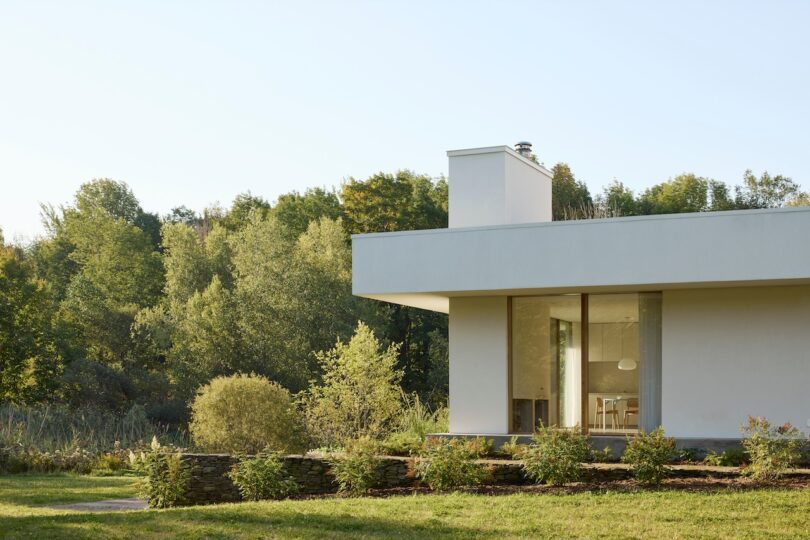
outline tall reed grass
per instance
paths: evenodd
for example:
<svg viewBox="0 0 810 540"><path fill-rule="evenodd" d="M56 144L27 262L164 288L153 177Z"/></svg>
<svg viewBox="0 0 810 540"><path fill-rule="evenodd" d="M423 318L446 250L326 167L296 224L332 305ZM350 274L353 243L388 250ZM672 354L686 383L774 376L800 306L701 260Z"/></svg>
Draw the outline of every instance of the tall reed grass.
<svg viewBox="0 0 810 540"><path fill-rule="evenodd" d="M101 452L109 450L116 446L120 448L128 448L146 444L155 436L163 443L182 447L187 446L187 434L184 430L151 422L142 406L135 405L123 415L95 408L71 409L63 405L17 406L3 403L0 407L0 447L13 447L31 449L45 452L62 451L79 448L93 452Z"/></svg>

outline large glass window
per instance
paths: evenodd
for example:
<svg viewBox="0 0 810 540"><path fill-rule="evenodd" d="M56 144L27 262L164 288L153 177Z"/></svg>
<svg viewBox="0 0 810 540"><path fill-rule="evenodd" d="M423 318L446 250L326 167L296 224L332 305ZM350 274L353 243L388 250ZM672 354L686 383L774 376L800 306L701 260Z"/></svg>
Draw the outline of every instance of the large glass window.
<svg viewBox="0 0 810 540"><path fill-rule="evenodd" d="M661 293L632 293L628 294L606 294L515 297L511 299L510 403L511 429L512 433L532 433L539 425L568 427L582 425L595 434L620 434L633 432L641 428L652 430L660 424L661 326Z"/></svg>
<svg viewBox="0 0 810 540"><path fill-rule="evenodd" d="M511 428L514 433L532 433L539 425L554 426L573 426L580 423L581 413L581 358L580 353L581 331L581 306L579 294L541 297L517 297L512 299L511 338Z"/></svg>

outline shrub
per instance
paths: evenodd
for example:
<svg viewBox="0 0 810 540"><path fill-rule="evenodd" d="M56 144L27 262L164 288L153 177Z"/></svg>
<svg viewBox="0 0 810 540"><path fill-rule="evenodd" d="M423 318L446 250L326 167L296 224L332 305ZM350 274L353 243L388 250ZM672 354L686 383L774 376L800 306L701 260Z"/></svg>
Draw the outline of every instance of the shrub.
<svg viewBox="0 0 810 540"><path fill-rule="evenodd" d="M774 427L766 418L749 416L747 424L743 426L742 431L746 436L743 441L743 445L749 455L750 463L743 471L743 473L757 480L770 480L778 478L799 460L802 443L800 431L789 423Z"/></svg>
<svg viewBox="0 0 810 540"><path fill-rule="evenodd" d="M391 455L399 455L404 456L417 455L422 452L425 439L428 434L446 432L448 428L448 409L444 407L432 411L425 405L421 401L417 393L410 396L403 396L404 404L395 431L386 437L382 445L382 450Z"/></svg>
<svg viewBox="0 0 810 540"><path fill-rule="evenodd" d="M719 454L713 451L708 452L703 461L706 465L715 466L723 466L738 467L744 464L747 460L747 456L743 448L731 448L719 453Z"/></svg>
<svg viewBox="0 0 810 540"><path fill-rule="evenodd" d="M641 431L628 441L627 447L621 459L625 463L629 464L635 478L641 482L654 485L660 484L669 472L667 465L675 458L675 439L666 437L662 426L653 431L649 433Z"/></svg>
<svg viewBox="0 0 810 540"><path fill-rule="evenodd" d="M600 450L593 449L591 453L590 460L593 462L601 462L608 463L617 461L613 455L610 447L606 446L600 451Z"/></svg>
<svg viewBox="0 0 810 540"><path fill-rule="evenodd" d="M332 470L339 487L339 492L354 495L361 495L373 487L377 476L377 470L380 464L380 460L377 456L379 445L371 439L365 437L351 442L347 445L344 453L336 456L331 462Z"/></svg>
<svg viewBox="0 0 810 540"><path fill-rule="evenodd" d="M513 460L521 460L528 446L525 444L518 443L518 436L512 436L510 440L502 445L500 449L500 453Z"/></svg>
<svg viewBox="0 0 810 540"><path fill-rule="evenodd" d="M494 441L485 437L476 437L474 438L466 439L466 445L471 455L475 458L483 458L493 454Z"/></svg>
<svg viewBox="0 0 810 540"><path fill-rule="evenodd" d="M583 473L582 463L589 459L591 450L586 437L578 427L569 429L540 427L533 437L532 442L525 450L522 457L524 470L527 477L538 483L545 483L555 485L561 485L580 480Z"/></svg>
<svg viewBox="0 0 810 540"><path fill-rule="evenodd" d="M432 489L440 491L450 490L458 487L478 485L484 480L486 472L482 465L475 462L477 448L473 448L469 442L462 439L440 439L427 442L424 456L416 465L416 476L423 481Z"/></svg>
<svg viewBox="0 0 810 540"><path fill-rule="evenodd" d="M299 487L293 478L285 473L283 463L278 453L271 453L264 456L259 456L252 458L244 458L234 465L228 476L237 487L243 499L253 501L268 499L281 499L298 492Z"/></svg>
<svg viewBox="0 0 810 540"><path fill-rule="evenodd" d="M382 439L396 428L396 422L401 412L402 392L399 385L403 373L396 369L399 347L394 345L384 348L371 329L363 323L359 323L354 335L347 344L339 340L334 348L316 355L323 373L321 384L311 386L302 398L306 408L307 422L320 446L340 446L353 439L366 436L376 439Z"/></svg>
<svg viewBox="0 0 810 540"><path fill-rule="evenodd" d="M162 450L157 441L153 440L152 448L150 452L143 454L141 461L141 470L146 474L141 484L140 495L147 499L150 508L166 508L176 506L185 501L185 495L191 476L191 469L182 461L180 453L168 453Z"/></svg>
<svg viewBox="0 0 810 540"><path fill-rule="evenodd" d="M96 475L100 475L104 476L121 474L123 472L129 470L129 462L121 453L105 453L98 456L93 463L91 472Z"/></svg>
<svg viewBox="0 0 810 540"><path fill-rule="evenodd" d="M397 432L389 435L381 444L381 449L386 455L405 456L409 456L418 455L422 453L424 449L424 440L416 434L408 432Z"/></svg>
<svg viewBox="0 0 810 540"><path fill-rule="evenodd" d="M675 460L679 462L687 463L691 463L699 461L699 457L701 454L701 450L697 448L684 448L676 450L675 456Z"/></svg>
<svg viewBox="0 0 810 540"><path fill-rule="evenodd" d="M205 451L255 454L266 448L282 452L301 452L306 446L305 430L288 390L262 376L240 374L227 377L217 377L201 388L192 405L192 418L190 429L195 444Z"/></svg>
<svg viewBox="0 0 810 540"><path fill-rule="evenodd" d="M448 409L445 407L441 407L433 411L420 400L418 394L414 394L410 396L403 396L403 406L399 416L398 424L397 428L399 432L411 433L419 437L424 441L427 435L433 433L442 433L448 431L449 427L448 416Z"/></svg>

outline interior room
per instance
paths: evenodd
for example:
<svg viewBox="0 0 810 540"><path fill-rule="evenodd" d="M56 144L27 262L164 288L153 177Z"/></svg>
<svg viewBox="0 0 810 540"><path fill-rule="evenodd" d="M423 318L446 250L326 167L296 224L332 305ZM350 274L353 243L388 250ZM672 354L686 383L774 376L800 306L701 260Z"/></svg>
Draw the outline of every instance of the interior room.
<svg viewBox="0 0 810 540"><path fill-rule="evenodd" d="M582 424L585 416L590 433L618 434L632 432L639 428L639 368L640 364L639 301L637 294L610 294L606 295L588 295L584 310L581 295L517 297L511 299L511 352L510 356L511 430L515 433L531 433L540 425L571 427ZM583 335L587 341L586 364L582 363ZM587 332L583 333L583 316L587 322ZM583 400L582 391L586 388L588 396ZM583 415L582 406L587 406L587 414Z"/></svg>

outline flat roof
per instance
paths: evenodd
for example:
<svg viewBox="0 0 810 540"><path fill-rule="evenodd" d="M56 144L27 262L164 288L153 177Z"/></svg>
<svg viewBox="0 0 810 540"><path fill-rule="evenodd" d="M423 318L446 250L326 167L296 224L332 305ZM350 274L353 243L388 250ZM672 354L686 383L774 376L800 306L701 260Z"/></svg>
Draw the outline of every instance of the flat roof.
<svg viewBox="0 0 810 540"><path fill-rule="evenodd" d="M449 297L459 296L631 290L810 283L810 207L675 214L380 233L353 235L353 293L361 296L445 312Z"/></svg>

